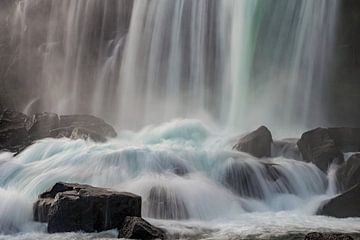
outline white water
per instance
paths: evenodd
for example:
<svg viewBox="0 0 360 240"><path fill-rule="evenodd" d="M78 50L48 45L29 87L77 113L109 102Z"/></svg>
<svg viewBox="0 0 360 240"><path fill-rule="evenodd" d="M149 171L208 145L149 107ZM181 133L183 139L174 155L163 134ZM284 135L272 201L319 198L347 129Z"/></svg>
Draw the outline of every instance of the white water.
<svg viewBox="0 0 360 240"><path fill-rule="evenodd" d="M103 144L98 144L81 140L55 139L45 139L38 142L15 157L8 153L0 153L0 232L7 235L0 239L46 239L50 237L44 233L45 225L31 222L32 204L40 193L59 181L86 183L96 186L137 193L143 197L143 216L150 217L150 221L167 229L175 239L181 235L185 239L231 239L236 236L243 237L253 235L257 238L282 235L292 233L303 233L319 227L326 231L336 231L355 232L360 231L360 219L351 219L343 220L317 216L313 216L322 201L335 195L332 182L332 173L328 177L313 165L290 159L276 158L258 160L246 154L231 150L232 139L210 131L198 120L177 120L154 127L149 127L139 132L122 132L118 138ZM237 164L250 166L253 172L247 183L242 183L243 188L251 186L252 190L263 194L263 198L249 197L231 191L224 181L227 169L235 170L239 169ZM162 209L156 214L151 209L150 193L152 188L161 186L166 189L167 199L173 204L171 209ZM84 234L76 233L51 235L52 239L85 239L116 235L115 231L101 234ZM264 163L271 164L287 178L270 179L265 171ZM190 219L178 220L169 220L153 219L161 216L184 216L184 206ZM240 168L243 173L248 172L247 168Z"/></svg>

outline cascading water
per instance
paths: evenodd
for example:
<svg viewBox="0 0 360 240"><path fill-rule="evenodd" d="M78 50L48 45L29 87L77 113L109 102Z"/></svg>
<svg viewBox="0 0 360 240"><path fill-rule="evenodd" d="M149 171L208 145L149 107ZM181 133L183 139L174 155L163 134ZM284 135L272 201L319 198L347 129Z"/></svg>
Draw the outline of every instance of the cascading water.
<svg viewBox="0 0 360 240"><path fill-rule="evenodd" d="M43 139L16 156L0 152L0 239L50 239L44 232L44 225L31 222L31 205L38 195L58 181L77 182L133 192L143 196L143 215L168 230L173 238L204 239L265 238L286 235L290 232L301 233L322 228L335 231L358 231L359 219L338 220L313 215L322 201L336 194L334 170L327 176L312 164L280 157L258 160L246 154L231 150L232 138L223 133L223 129L247 129L265 123L281 132L293 126L297 131L306 126L309 115L319 111L328 69L336 20L337 1L313 0L292 1L278 0L179 0L175 1L155 0L78 0L19 0L12 18L12 44L22 64L18 70L28 77L29 83L38 83L39 88L26 108L29 113L34 104L40 104L40 109L62 113L90 113L103 117L121 129L137 129L147 126L138 132L122 131L117 138L101 144L81 140ZM54 239L86 239L115 236L113 231L96 234L79 233L51 235ZM196 118L201 120L184 119L161 123L174 118Z"/></svg>

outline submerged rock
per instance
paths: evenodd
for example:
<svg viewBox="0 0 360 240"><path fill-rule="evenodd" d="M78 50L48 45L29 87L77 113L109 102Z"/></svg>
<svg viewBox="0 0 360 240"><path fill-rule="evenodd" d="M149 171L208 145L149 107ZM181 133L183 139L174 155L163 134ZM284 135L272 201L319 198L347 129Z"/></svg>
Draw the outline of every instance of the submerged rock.
<svg viewBox="0 0 360 240"><path fill-rule="evenodd" d="M73 184L65 183L56 183L52 188L40 195L38 200L34 203L34 220L42 222L48 222L48 233L60 232L81 231L87 232L102 231L116 228L121 225L127 216L141 216L141 197L130 193L118 192L106 189L93 187L88 185Z"/></svg>
<svg viewBox="0 0 360 240"><path fill-rule="evenodd" d="M302 155L304 160L310 162L314 163L318 168L325 172L326 172L331 164L334 163L341 164L344 160L343 154L337 146L334 141L331 137L329 133L328 129L322 128L318 128L304 133L301 137L297 144Z"/></svg>
<svg viewBox="0 0 360 240"><path fill-rule="evenodd" d="M245 152L259 158L266 157L270 157L271 155L271 146L272 142L273 142L271 133L268 128L264 127L266 126L261 126L261 127L241 138L233 148L239 151Z"/></svg>
<svg viewBox="0 0 360 240"><path fill-rule="evenodd" d="M5 150L13 152L17 152L21 151L27 147L31 143L29 135L26 128L26 124L29 118L24 114L18 112L5 109L0 114L0 150Z"/></svg>
<svg viewBox="0 0 360 240"><path fill-rule="evenodd" d="M314 232L307 234L304 239L305 240L355 240L350 235L339 233L325 233Z"/></svg>
<svg viewBox="0 0 360 240"><path fill-rule="evenodd" d="M318 211L318 215L323 215L341 218L354 217L360 217L360 184L357 184L350 189L344 193L337 196L327 201L322 205Z"/></svg>
<svg viewBox="0 0 360 240"><path fill-rule="evenodd" d="M338 170L336 174L340 189L344 191L348 190L349 189L357 184L360 184L360 153L351 156Z"/></svg>
<svg viewBox="0 0 360 240"><path fill-rule="evenodd" d="M165 239L166 235L165 231L159 228L153 226L148 222L140 217L126 217L122 224L120 225L119 230L119 238L132 239L140 239L144 240L157 239Z"/></svg>
<svg viewBox="0 0 360 240"><path fill-rule="evenodd" d="M176 220L183 219L189 219L189 214L184 202L176 193L168 190L165 187L157 186L151 188L148 199L148 216L153 218L164 219L172 219Z"/></svg>

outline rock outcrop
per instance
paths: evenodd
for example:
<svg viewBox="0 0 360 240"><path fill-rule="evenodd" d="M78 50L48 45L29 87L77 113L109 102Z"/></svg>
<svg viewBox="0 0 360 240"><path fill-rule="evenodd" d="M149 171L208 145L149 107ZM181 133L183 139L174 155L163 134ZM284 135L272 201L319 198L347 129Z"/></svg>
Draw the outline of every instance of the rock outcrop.
<svg viewBox="0 0 360 240"><path fill-rule="evenodd" d="M258 158L266 157L270 157L271 155L271 146L272 142L273 142L271 133L268 128L264 127L266 126L261 126L261 127L239 139L239 140L233 148L239 151L245 152L250 154Z"/></svg>
<svg viewBox="0 0 360 240"><path fill-rule="evenodd" d="M339 218L356 217L360 217L360 204L359 206L360 198L360 184L357 184L350 189L344 193L337 196L327 201L322 205L318 211L318 215L323 215L335 217Z"/></svg>
<svg viewBox="0 0 360 240"><path fill-rule="evenodd" d="M122 224L120 225L119 230L119 238L132 239L140 239L144 240L157 239L165 239L166 237L165 231L159 228L152 226L150 223L139 217L126 217Z"/></svg>
<svg viewBox="0 0 360 240"><path fill-rule="evenodd" d="M360 153L352 155L338 170L336 174L339 186L342 191L345 191L349 189L357 184L360 184Z"/></svg>
<svg viewBox="0 0 360 240"><path fill-rule="evenodd" d="M34 203L34 220L48 223L48 233L62 232L81 231L87 232L102 231L116 228L121 225L127 216L141 217L141 197L130 193L118 192L106 189L93 187L88 185L73 184L65 183L56 183L52 188L40 195L38 200Z"/></svg>
<svg viewBox="0 0 360 240"><path fill-rule="evenodd" d="M350 235L339 233L325 233L314 232L307 234L304 239L305 240L355 240Z"/></svg>
<svg viewBox="0 0 360 240"><path fill-rule="evenodd" d="M340 164L344 161L344 157L342 153L331 136L328 129L322 128L318 128L304 133L301 137L297 144L302 155L304 160L310 162L314 163L318 168L327 173L328 168L332 163L336 163Z"/></svg>

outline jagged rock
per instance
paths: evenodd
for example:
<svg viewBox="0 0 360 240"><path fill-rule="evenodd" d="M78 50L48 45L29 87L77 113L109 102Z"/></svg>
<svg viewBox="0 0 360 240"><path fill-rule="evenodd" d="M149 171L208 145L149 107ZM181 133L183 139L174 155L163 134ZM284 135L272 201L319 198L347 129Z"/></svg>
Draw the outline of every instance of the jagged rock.
<svg viewBox="0 0 360 240"><path fill-rule="evenodd" d="M112 229L121 225L127 216L141 216L141 197L130 193L118 192L106 189L93 187L88 185L73 184L65 183L56 183L52 188L40 195L38 200L34 203L34 220L42 222L48 222L48 233L60 232L81 231L87 232L102 231Z"/></svg>
<svg viewBox="0 0 360 240"><path fill-rule="evenodd" d="M153 218L166 219L177 219L175 220L184 219L189 219L189 214L184 202L175 192L172 192L163 187L159 186L151 187L150 193L148 199L148 216Z"/></svg>
<svg viewBox="0 0 360 240"><path fill-rule="evenodd" d="M360 155L359 153L351 156L338 170L336 174L340 189L344 191L348 190L349 189L357 184L360 184Z"/></svg>
<svg viewBox="0 0 360 240"><path fill-rule="evenodd" d="M152 226L151 224L140 217L126 217L122 224L120 225L119 230L119 238L132 239L140 239L144 240L157 239L165 239L166 235L165 231L159 228Z"/></svg>
<svg viewBox="0 0 360 240"><path fill-rule="evenodd" d="M360 217L360 207L359 203L360 199L360 184L357 184L350 189L344 193L337 196L327 201L322 205L318 211L318 215L323 215L341 218L354 217Z"/></svg>
<svg viewBox="0 0 360 240"><path fill-rule="evenodd" d="M50 113L44 112L42 113L37 113L33 115L31 119L27 125L28 130L31 140L36 140L44 138L51 137L50 131L54 129L59 128L59 118L57 114L53 113Z"/></svg>
<svg viewBox="0 0 360 240"><path fill-rule="evenodd" d="M29 118L24 114L18 112L5 109L4 111L0 112L0 150L7 150L13 152L19 152L25 148L31 143L29 135L26 128L26 124Z"/></svg>
<svg viewBox="0 0 360 240"><path fill-rule="evenodd" d="M259 158L266 157L270 157L271 155L271 146L272 142L273 142L271 133L268 128L264 127L266 126L261 126L261 127L241 138L233 148L239 151L246 152L254 156Z"/></svg>
<svg viewBox="0 0 360 240"><path fill-rule="evenodd" d="M291 159L300 160L302 160L301 154L297 145L297 141L300 139L296 139L294 138L292 139L285 139L281 140L273 141L272 148L272 157L283 157Z"/></svg>
<svg viewBox="0 0 360 240"><path fill-rule="evenodd" d="M340 150L336 145L334 140L330 136L328 129L322 128L318 128L304 133L301 137L297 144L302 155L304 160L310 162L314 163L318 168L325 172L326 172L331 164L334 163L340 164L344 161L344 157L342 152Z"/></svg>
<svg viewBox="0 0 360 240"><path fill-rule="evenodd" d="M62 115L64 116L60 116L60 119L59 128L72 128L70 127L85 129L89 131L105 137L115 137L118 135L117 134L113 127L108 124L103 120L99 118L89 115Z"/></svg>
<svg viewBox="0 0 360 240"><path fill-rule="evenodd" d="M305 240L355 240L350 235L339 233L325 233L314 232L307 234L304 239Z"/></svg>

